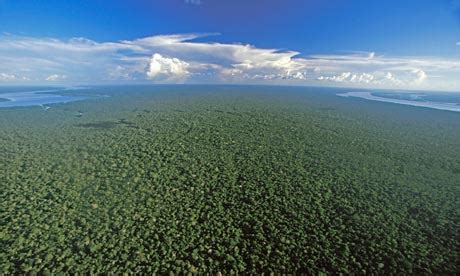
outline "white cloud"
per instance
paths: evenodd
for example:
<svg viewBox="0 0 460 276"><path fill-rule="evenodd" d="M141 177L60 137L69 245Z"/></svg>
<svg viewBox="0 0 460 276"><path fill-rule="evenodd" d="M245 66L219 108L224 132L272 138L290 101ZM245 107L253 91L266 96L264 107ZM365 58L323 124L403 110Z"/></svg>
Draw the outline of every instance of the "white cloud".
<svg viewBox="0 0 460 276"><path fill-rule="evenodd" d="M174 58L163 57L161 54L155 53L150 60L149 68L147 72L147 76L151 79L158 79L171 81L184 80L189 73L188 69L190 66L190 64L181 60Z"/></svg>
<svg viewBox="0 0 460 276"><path fill-rule="evenodd" d="M396 85L400 85L401 83L401 81L395 76L390 72L386 72L384 79L387 81Z"/></svg>
<svg viewBox="0 0 460 276"><path fill-rule="evenodd" d="M318 80L323 81L343 82L356 83L364 83L368 84L373 83L377 84L378 83L373 74L367 73L357 73L345 72L339 75L327 76L322 76L318 77Z"/></svg>
<svg viewBox="0 0 460 276"><path fill-rule="evenodd" d="M195 69L202 68L211 68L215 70L215 73L221 77L220 81L244 81L249 79L253 79L256 75L276 75L280 79L299 79L304 74L303 69L303 65L295 61L293 57L299 54L293 51L289 51L281 52L275 49L265 49L257 48L251 45L191 42L191 40L203 35L195 34L187 35L156 36L128 42L131 45L139 45L151 51L159 52L165 55L183 60L191 64Z"/></svg>
<svg viewBox="0 0 460 276"><path fill-rule="evenodd" d="M49 76L44 80L49 81L62 81L66 79L68 77L65 75L54 74Z"/></svg>
<svg viewBox="0 0 460 276"><path fill-rule="evenodd" d="M349 84L347 85L358 84L365 87L400 88L413 89L411 88L424 89L441 89L452 90L459 89L460 85L460 81L454 76L460 73L460 60L453 59L410 57L393 58L374 55L370 60L368 55L352 54L350 55L330 55L312 56L305 61L311 66L316 66L320 68L321 75L317 79L323 82ZM429 78L430 74L438 76L437 78Z"/></svg>
<svg viewBox="0 0 460 276"><path fill-rule="evenodd" d="M444 89L451 90L460 89L460 59L452 58L420 57L386 57L373 52L369 53L354 53L338 55L320 55L302 56L299 52L259 48L253 45L210 42L198 42L194 40L208 34L176 34L174 35L160 35L137 39L112 42L97 42L83 38L76 38L65 41L55 39L35 38L6 35L0 35L0 72L16 77L11 81L22 82L23 78L44 81L53 75L68 76L64 81L78 83L89 83L127 81L233 83L261 83L266 84L331 85L391 88Z"/></svg>
<svg viewBox="0 0 460 276"><path fill-rule="evenodd" d="M457 42L456 45L459 46L460 46L460 42Z"/></svg>
<svg viewBox="0 0 460 276"><path fill-rule="evenodd" d="M4 73L0 73L0 81L13 81L17 79L18 78L14 75Z"/></svg>
<svg viewBox="0 0 460 276"><path fill-rule="evenodd" d="M411 72L414 73L416 77L417 78L413 81L418 84L422 83L427 79L427 75L424 71L419 69L416 69Z"/></svg>
<svg viewBox="0 0 460 276"><path fill-rule="evenodd" d="M322 76L318 77L318 80L325 80L338 82L342 82L349 79L352 75L351 76L351 72L345 72L339 75L327 76ZM353 75L353 79L357 75Z"/></svg>
<svg viewBox="0 0 460 276"><path fill-rule="evenodd" d="M344 72L338 75L323 76L323 74L316 79L320 81L343 83L353 84L376 85L376 86L381 85L396 87L411 85L417 86L421 85L426 81L428 77L426 73L422 70L418 69L414 69L409 72L405 71L400 71L400 76L403 80L395 76L395 74L391 72L386 72L378 71L370 73L360 73Z"/></svg>

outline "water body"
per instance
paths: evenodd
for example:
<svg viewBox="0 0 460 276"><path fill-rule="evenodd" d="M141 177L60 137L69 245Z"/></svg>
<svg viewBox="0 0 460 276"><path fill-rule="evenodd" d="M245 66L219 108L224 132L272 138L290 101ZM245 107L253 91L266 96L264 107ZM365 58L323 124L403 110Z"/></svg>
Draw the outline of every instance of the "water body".
<svg viewBox="0 0 460 276"><path fill-rule="evenodd" d="M407 105L421 107L458 112L460 112L460 101L456 102L447 102L433 101L429 100L430 96L434 98L437 95L415 93L411 94L405 93L406 94L398 93L393 96L389 93L382 94L382 96L378 95L378 93L364 92L349 92L345 93L340 93L336 95L346 97L353 97L360 98L368 100L384 102ZM459 99L460 97L458 96L455 98ZM449 98L453 99L456 97L451 97Z"/></svg>
<svg viewBox="0 0 460 276"><path fill-rule="evenodd" d="M69 90L77 90L82 88L73 89L62 89L42 90L34 91L18 92L4 93L0 94L0 108L17 107L40 106L59 103L65 103L75 101L88 99L90 96L64 95L60 95L55 93L57 92Z"/></svg>

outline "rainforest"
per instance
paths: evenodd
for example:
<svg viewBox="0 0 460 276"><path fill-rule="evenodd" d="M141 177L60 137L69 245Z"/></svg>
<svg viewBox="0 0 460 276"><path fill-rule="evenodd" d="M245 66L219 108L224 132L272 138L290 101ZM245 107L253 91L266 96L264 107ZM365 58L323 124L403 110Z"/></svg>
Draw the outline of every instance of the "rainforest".
<svg viewBox="0 0 460 276"><path fill-rule="evenodd" d="M48 93L78 100L32 106L0 108L0 274L114 273L206 273L409 274L454 274L459 271L460 113L336 95L350 90L336 88L216 85L134 85L128 86L97 86ZM23 92L35 89L1 88L0 93Z"/></svg>

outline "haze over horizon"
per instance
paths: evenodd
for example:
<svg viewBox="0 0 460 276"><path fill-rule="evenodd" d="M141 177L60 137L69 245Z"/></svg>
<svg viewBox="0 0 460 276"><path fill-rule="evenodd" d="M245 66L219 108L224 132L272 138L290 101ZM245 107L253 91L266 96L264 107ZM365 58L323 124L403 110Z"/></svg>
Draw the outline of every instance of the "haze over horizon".
<svg viewBox="0 0 460 276"><path fill-rule="evenodd" d="M259 1L190 0L156 1L139 0L131 1L95 1L82 3L78 1L22 1L0 0L0 85L43 85L183 83L194 84L261 84L329 86L368 88L460 91L460 0L388 1L383 2L358 0L347 3L340 1L299 0L283 1L279 0Z"/></svg>

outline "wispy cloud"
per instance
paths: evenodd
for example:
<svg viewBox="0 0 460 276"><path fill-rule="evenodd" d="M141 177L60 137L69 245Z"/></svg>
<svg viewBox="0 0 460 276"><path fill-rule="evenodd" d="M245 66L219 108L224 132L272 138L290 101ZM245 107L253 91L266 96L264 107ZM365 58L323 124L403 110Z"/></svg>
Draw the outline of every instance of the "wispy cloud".
<svg viewBox="0 0 460 276"><path fill-rule="evenodd" d="M49 76L44 80L49 81L62 81L68 78L67 77L66 75L62 75L54 74Z"/></svg>
<svg viewBox="0 0 460 276"><path fill-rule="evenodd" d="M202 3L202 1L200 0L185 0L185 3L195 5L201 5Z"/></svg>
<svg viewBox="0 0 460 276"><path fill-rule="evenodd" d="M198 42L194 40L207 34L178 34L174 35L160 35L137 39L112 42L98 42L82 38L76 38L64 41L56 39L23 37L8 35L0 36L0 82L34 82L47 81L81 83L93 83L106 81L169 82L245 83L316 85L331 85L390 88L443 89L449 90L460 89L460 60L431 57L388 57L373 53L354 53L338 55L318 55L302 56L300 52L260 48L252 45L211 42Z"/></svg>

